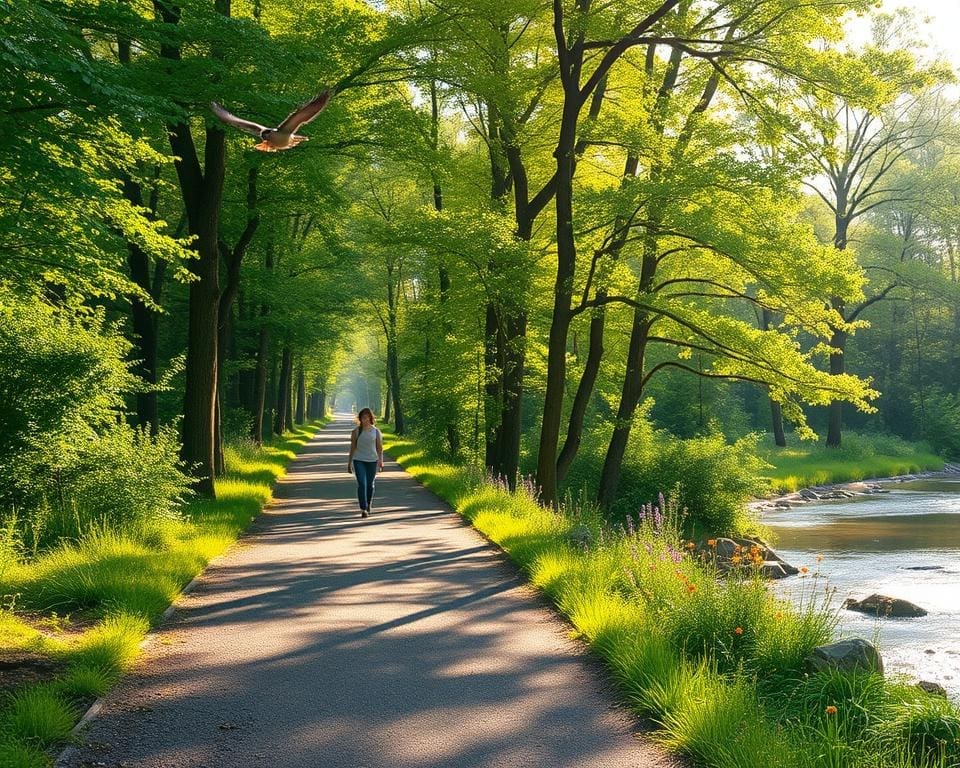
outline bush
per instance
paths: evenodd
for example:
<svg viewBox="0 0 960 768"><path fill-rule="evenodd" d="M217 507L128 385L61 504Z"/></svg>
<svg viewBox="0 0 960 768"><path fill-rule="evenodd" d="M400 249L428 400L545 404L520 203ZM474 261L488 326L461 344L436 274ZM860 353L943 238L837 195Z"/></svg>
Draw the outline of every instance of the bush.
<svg viewBox="0 0 960 768"><path fill-rule="evenodd" d="M923 411L924 437L938 453L951 460L960 460L960 397L955 394L946 394L938 393L928 397L925 402Z"/></svg>
<svg viewBox="0 0 960 768"><path fill-rule="evenodd" d="M11 490L29 493L28 476L38 453L44 453L54 442L60 452L68 452L77 435L88 437L113 422L123 404L122 393L132 388L134 380L124 360L129 346L116 329L106 325L101 314L76 315L52 307L38 299L16 297L0 285L0 494L10 495Z"/></svg>
<svg viewBox="0 0 960 768"><path fill-rule="evenodd" d="M720 434L683 440L658 431L652 444L644 446L624 463L621 487L616 507L624 511L638 508L663 490L670 490L672 499L688 510L688 532L694 535L700 533L718 535L741 531L747 524L744 514L744 504L752 496L759 495L765 486L759 477L765 464L755 456L756 437L747 437L729 445Z"/></svg>
<svg viewBox="0 0 960 768"><path fill-rule="evenodd" d="M89 437L61 455L52 450L42 451L43 459L32 467L31 493L37 501L30 513L21 516L18 522L21 534L33 553L48 548L65 539L75 540L94 529L137 531L154 520L176 518L181 503L190 492L190 478L184 474L179 457L179 437L173 428L162 428L156 438L120 422L103 434Z"/></svg>

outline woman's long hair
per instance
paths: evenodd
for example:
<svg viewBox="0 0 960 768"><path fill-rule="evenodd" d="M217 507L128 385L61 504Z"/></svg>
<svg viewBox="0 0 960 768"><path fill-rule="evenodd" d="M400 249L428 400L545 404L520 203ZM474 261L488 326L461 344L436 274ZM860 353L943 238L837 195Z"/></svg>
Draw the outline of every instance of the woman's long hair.
<svg viewBox="0 0 960 768"><path fill-rule="evenodd" d="M357 418L359 423L358 428L358 435L363 432L364 424L362 418L364 414L368 414L370 418L371 426L375 426L375 418L370 408L366 407L358 412Z"/></svg>

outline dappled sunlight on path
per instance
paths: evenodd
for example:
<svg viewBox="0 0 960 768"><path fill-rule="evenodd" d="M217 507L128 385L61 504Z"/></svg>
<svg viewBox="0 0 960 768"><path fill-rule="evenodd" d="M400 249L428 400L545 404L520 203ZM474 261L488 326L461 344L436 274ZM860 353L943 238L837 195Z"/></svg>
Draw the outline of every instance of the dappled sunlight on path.
<svg viewBox="0 0 960 768"><path fill-rule="evenodd" d="M194 591L179 601L174 616L153 638L145 657L108 701L82 742L60 765L86 764L219 768L247 766L349 768L436 766L466 768L473 766L578 767L676 765L632 734L637 725L614 706L597 670L566 635L567 630L478 534L391 461L378 479L373 517L362 521L356 508L354 479L345 472L349 421L341 416L309 443L277 489L277 500L230 553L208 569Z"/></svg>

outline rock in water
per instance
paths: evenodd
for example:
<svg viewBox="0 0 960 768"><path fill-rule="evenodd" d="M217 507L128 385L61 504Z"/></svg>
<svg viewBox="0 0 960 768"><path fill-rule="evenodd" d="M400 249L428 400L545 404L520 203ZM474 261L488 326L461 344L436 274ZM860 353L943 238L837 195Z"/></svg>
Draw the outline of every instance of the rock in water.
<svg viewBox="0 0 960 768"><path fill-rule="evenodd" d="M945 699L947 698L947 693L945 688L937 682L921 680L917 683L917 687L931 695L941 697Z"/></svg>
<svg viewBox="0 0 960 768"><path fill-rule="evenodd" d="M861 671L873 672L883 674L883 664L882 659L874 646L867 641L859 638L851 638L815 648L805 661L805 668L808 673L815 674L822 671L835 670L846 673Z"/></svg>
<svg viewBox="0 0 960 768"><path fill-rule="evenodd" d="M847 609L881 617L901 618L920 617L928 615L926 610L908 601L877 594L873 594L860 601L850 599L844 600L843 607Z"/></svg>

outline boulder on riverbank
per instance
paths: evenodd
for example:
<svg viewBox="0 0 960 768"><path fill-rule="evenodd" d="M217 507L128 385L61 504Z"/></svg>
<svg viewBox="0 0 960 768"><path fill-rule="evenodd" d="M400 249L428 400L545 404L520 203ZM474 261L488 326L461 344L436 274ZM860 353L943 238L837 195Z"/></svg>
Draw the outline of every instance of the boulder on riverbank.
<svg viewBox="0 0 960 768"><path fill-rule="evenodd" d="M721 573L744 569L755 568L764 578L778 579L799 573L799 569L786 562L762 540L732 537L720 537L699 541L696 547L696 555L704 561L712 562Z"/></svg>
<svg viewBox="0 0 960 768"><path fill-rule="evenodd" d="M843 602L843 608L880 617L897 618L911 618L927 616L926 610L908 601L877 594L873 594L859 601L849 598Z"/></svg>
<svg viewBox="0 0 960 768"><path fill-rule="evenodd" d="M824 671L835 670L843 673L868 672L883 674L883 661L877 649L868 641L858 638L851 638L815 648L805 661L805 668L808 674L814 674Z"/></svg>

